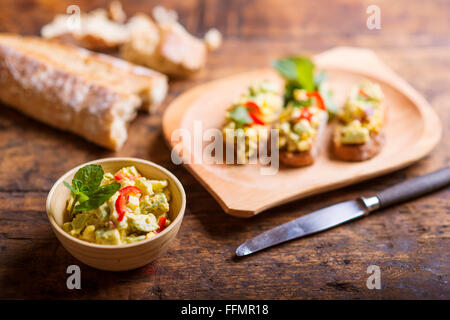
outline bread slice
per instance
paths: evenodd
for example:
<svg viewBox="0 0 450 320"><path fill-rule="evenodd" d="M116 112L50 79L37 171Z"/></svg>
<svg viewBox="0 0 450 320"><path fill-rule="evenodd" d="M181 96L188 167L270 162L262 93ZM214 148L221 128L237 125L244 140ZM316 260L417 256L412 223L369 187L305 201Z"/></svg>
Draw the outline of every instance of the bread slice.
<svg viewBox="0 0 450 320"><path fill-rule="evenodd" d="M294 167L299 167L311 165L314 163L318 156L322 147L324 139L326 126L328 121L328 113L324 113L319 125L316 136L314 137L312 145L310 149L306 151L296 152L280 151L279 156L280 162L286 165Z"/></svg>
<svg viewBox="0 0 450 320"><path fill-rule="evenodd" d="M204 67L206 62L207 48L205 42L189 34L178 22L174 21L166 23L154 23L152 19L144 14L138 14L130 19L127 25L130 31L130 40L121 47L121 57L131 62L145 66L159 71L170 76L181 77L185 77L194 74Z"/></svg>
<svg viewBox="0 0 450 320"><path fill-rule="evenodd" d="M372 133L369 140L363 144L342 144L340 139L339 128L335 132L333 139L333 144L334 152L337 157L342 160L349 161L364 161L369 159L373 157L379 153L383 146L385 142L385 136L383 132L376 134Z"/></svg>
<svg viewBox="0 0 450 320"><path fill-rule="evenodd" d="M115 19L119 19L118 16L117 7L110 7L108 12L107 10L100 8L87 13L80 13L78 21L75 17L75 14L69 15L62 14L56 15L52 22L42 27L41 32L42 37L50 39L57 39L92 50L105 51L116 49L129 39L129 31L125 25L121 22L117 22L111 19L111 15L115 13Z"/></svg>
<svg viewBox="0 0 450 320"><path fill-rule="evenodd" d="M151 70L133 65L121 60L64 44L34 37L25 37L9 34L0 34L0 100L25 114L59 129L73 132L95 143L113 150L119 149L127 139L127 125L135 116L140 107L147 111L158 105L165 97L167 90L167 78L163 75Z"/></svg>

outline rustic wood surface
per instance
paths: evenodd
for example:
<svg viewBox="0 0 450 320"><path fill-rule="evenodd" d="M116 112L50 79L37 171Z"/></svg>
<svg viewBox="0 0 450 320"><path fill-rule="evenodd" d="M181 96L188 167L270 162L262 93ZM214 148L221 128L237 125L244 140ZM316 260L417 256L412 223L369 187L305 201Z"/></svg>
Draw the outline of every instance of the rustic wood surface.
<svg viewBox="0 0 450 320"><path fill-rule="evenodd" d="M338 45L364 46L373 49L391 67L424 94L438 113L444 125L443 139L432 154L409 168L353 186L291 203L246 220L235 218L224 214L217 203L185 169L171 163L168 150L161 133L161 112L152 118L141 114L131 127L129 140L120 152L112 154L73 135L54 130L1 105L0 120L0 298L166 299L170 298L197 299L248 298L281 299L316 298L427 298L450 299L450 238L449 221L450 209L448 189L378 213L364 219L315 236L285 244L243 259L234 259L234 250L243 241L278 224L288 221L310 211L339 201L373 193L400 181L450 165L450 99L448 66L450 62L450 2L441 0L419 1L376 1L381 9L381 30L366 29L366 9L373 1L340 0L336 1L265 0L241 1L173 0L162 3L177 10L186 28L200 37L210 27L218 27L226 37L224 46L210 57L206 70L192 80L173 82L165 106L183 91L205 81L247 70L267 66L271 59L290 53L316 53ZM45 198L54 181L70 168L86 161L109 156L135 156L155 161L175 173L184 185L187 193L187 212L179 234L167 254L155 262L138 270L118 273L98 271L83 265L65 251L52 232L45 213ZM37 35L41 26L51 20L54 14L64 12L69 4L79 4L84 11L103 6L107 1L1 0L0 5L0 31ZM72 264L80 264L82 273L82 290L68 290L66 286L66 267ZM374 264L381 268L382 290L368 290L366 268ZM152 6L160 1L123 1L127 13L151 12Z"/></svg>

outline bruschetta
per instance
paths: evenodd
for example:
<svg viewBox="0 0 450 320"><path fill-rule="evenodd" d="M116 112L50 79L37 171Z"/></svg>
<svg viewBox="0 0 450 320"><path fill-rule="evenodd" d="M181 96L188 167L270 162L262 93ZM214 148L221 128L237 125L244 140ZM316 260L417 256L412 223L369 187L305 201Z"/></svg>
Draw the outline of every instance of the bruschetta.
<svg viewBox="0 0 450 320"><path fill-rule="evenodd" d="M382 130L385 123L386 115L386 109L384 103L384 96L380 86L367 80L352 88L348 99L343 107L338 114L339 123L335 130L333 138L333 147L335 155L341 160L350 161L363 161L372 158L379 153L383 146L385 141L385 137Z"/></svg>
<svg viewBox="0 0 450 320"><path fill-rule="evenodd" d="M227 152L232 148L236 154L234 157L238 164L243 164L248 163L249 159L256 157L260 148L266 148L273 122L277 119L280 112L283 106L283 99L279 89L275 83L264 81L249 87L246 93L242 94L240 98L227 110L225 118L226 118L222 131Z"/></svg>
<svg viewBox="0 0 450 320"><path fill-rule="evenodd" d="M285 80L284 108L274 128L278 130L279 136L278 140L279 158L283 164L296 167L307 166L313 164L318 156L322 143L329 116L335 114L335 106L332 95L333 94L326 80L326 73L323 71L316 71L315 65L312 60L307 57L297 56L293 56L274 61L273 65Z"/></svg>
<svg viewBox="0 0 450 320"><path fill-rule="evenodd" d="M279 151L279 159L283 164L296 167L305 166L313 164L319 153L328 119L328 115L321 97L317 92L309 93L301 89L297 89L294 93L296 100L290 102L282 112L278 121L274 127L279 133L278 143Z"/></svg>

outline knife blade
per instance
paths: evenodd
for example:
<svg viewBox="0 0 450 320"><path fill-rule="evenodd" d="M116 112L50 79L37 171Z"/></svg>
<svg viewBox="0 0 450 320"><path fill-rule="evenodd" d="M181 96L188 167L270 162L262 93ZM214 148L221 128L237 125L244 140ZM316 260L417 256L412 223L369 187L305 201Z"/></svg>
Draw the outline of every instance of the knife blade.
<svg viewBox="0 0 450 320"><path fill-rule="evenodd" d="M377 194L370 197L361 197L355 200L349 200L323 208L271 229L253 238L239 246L236 250L236 256L245 256L284 242L326 230L347 222L364 216L376 210L390 206L432 192L450 184L450 167L448 167L429 174L411 179L384 190Z"/></svg>

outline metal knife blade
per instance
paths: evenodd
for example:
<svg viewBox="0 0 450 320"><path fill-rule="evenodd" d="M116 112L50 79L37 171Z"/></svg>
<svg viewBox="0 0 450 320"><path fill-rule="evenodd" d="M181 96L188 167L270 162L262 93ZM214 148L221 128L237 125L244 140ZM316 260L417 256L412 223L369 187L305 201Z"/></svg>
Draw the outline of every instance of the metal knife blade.
<svg viewBox="0 0 450 320"><path fill-rule="evenodd" d="M361 202L357 200L350 200L326 207L313 212L271 229L253 238L239 246L236 250L236 256L245 256L261 250L290 240L301 237L328 229L346 222L363 216L369 213L369 209Z"/></svg>

